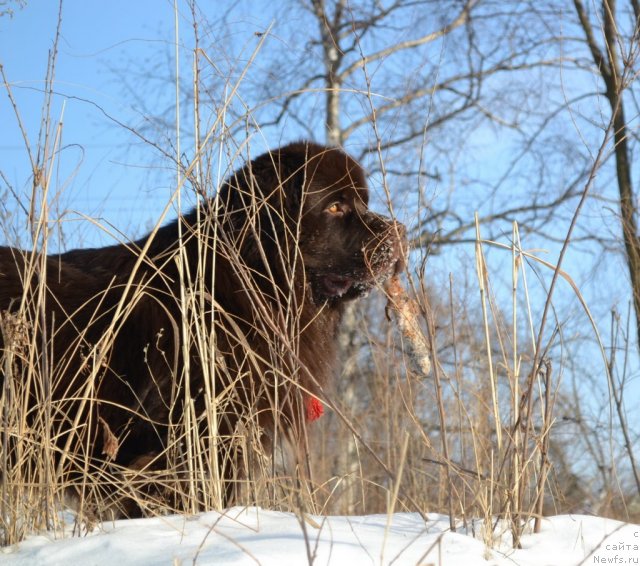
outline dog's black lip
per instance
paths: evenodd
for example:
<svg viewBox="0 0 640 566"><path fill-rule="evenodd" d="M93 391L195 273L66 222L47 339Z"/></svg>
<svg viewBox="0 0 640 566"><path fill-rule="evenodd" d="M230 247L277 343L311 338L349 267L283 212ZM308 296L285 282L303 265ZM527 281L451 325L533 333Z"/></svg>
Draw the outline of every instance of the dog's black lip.
<svg viewBox="0 0 640 566"><path fill-rule="evenodd" d="M334 297L340 297L347 293L350 290L354 283L353 279L349 277L335 274L329 274L322 277L322 285L327 295Z"/></svg>

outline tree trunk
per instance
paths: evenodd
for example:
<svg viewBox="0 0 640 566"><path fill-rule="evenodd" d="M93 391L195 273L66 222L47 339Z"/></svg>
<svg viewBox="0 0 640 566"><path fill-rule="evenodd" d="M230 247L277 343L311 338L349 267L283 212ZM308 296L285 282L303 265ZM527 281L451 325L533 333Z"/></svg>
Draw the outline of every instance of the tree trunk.
<svg viewBox="0 0 640 566"><path fill-rule="evenodd" d="M596 41L591 24L581 0L573 0L580 24L584 31L589 49L606 87L605 95L611 107L614 138L614 152L616 167L616 174L620 203L621 224L635 312L638 345L640 349L640 244L637 227L635 197L633 188L629 158L628 135L623 96L624 85L620 72L618 53L620 42L615 19L616 9L616 0L602 0L603 31L606 55L600 49Z"/></svg>
<svg viewBox="0 0 640 566"><path fill-rule="evenodd" d="M629 154L628 137L623 94L625 68L620 69L617 49L623 44L617 30L616 19L616 0L602 0L603 30L606 56L601 52L595 40L592 28L581 0L574 0L574 4L590 50L606 87L606 97L611 107L617 182L619 194L622 229L636 320L637 345L640 350L640 241L638 237L636 199L633 188ZM635 460L633 445L627 426L621 397L616 393L616 389L612 381L611 390L616 406L625 443L637 488L640 494L640 472ZM635 32L637 35L640 24L640 9L633 7L636 17Z"/></svg>
<svg viewBox="0 0 640 566"><path fill-rule="evenodd" d="M336 3L332 17L326 12L324 0L312 0L313 11L319 23L325 70L326 105L325 112L325 127L326 141L329 145L341 146L344 140L340 122L341 110L341 90L342 86L339 71L342 60L338 30L342 20L344 5L342 0ZM358 392L357 352L359 347L356 330L357 320L354 304L350 304L345 308L339 339L342 367L342 372L335 391L340 403L345 409L345 414L350 415L358 402ZM356 440L343 426L337 426L345 435L337 450L333 472L334 477L342 477L342 486L340 502L340 511L346 514L354 514L358 497L357 478L359 467Z"/></svg>

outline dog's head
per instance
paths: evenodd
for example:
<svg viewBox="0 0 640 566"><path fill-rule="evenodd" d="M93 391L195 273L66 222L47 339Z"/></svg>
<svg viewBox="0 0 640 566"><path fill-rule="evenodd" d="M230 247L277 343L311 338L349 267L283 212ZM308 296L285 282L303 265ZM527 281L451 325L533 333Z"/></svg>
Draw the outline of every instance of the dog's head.
<svg viewBox="0 0 640 566"><path fill-rule="evenodd" d="M261 258L259 262L275 270L284 265L303 264L305 283L309 284L315 304L342 301L360 297L403 267L406 250L405 226L391 219L369 211L367 182L363 170L357 162L339 149L322 146L309 142L297 142L258 157L234 175L221 193L225 218L231 221L237 242L240 234L245 248L241 255L246 258L250 253Z"/></svg>

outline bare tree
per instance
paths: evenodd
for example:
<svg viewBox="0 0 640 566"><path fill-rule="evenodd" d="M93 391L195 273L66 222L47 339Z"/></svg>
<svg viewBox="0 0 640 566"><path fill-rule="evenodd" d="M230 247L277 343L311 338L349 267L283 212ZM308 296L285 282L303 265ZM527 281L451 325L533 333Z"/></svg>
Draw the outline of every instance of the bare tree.
<svg viewBox="0 0 640 566"><path fill-rule="evenodd" d="M627 121L625 95L634 86L640 28L640 5L635 1L629 2L635 22L633 22L630 36L624 36L624 25L619 21L622 16L618 11L616 0L603 0L600 5L600 14L590 16L581 0L574 0L575 9L597 72L600 76L605 87L604 95L609 104L612 117L614 140L613 152L616 166L616 178L618 190L622 233L626 254L637 322L640 337L640 240L638 236L637 215L637 199L632 181L630 132Z"/></svg>
<svg viewBox="0 0 640 566"><path fill-rule="evenodd" d="M473 210L465 217L450 199L434 202L424 194L425 184L430 178L446 184L457 166L451 154L463 151L464 138L453 134L490 126L518 131L522 137L531 137L515 109L532 103L537 93L509 87L501 77L504 73L528 73L553 65L555 58L546 58L541 48L549 42L545 32L523 33L522 22L536 19L536 14L513 5L467 0L446 4L429 1L398 0L390 3L311 0L300 5L313 17L317 33L302 51L294 50L282 81L300 86L287 90L271 83L269 92L281 106L273 119L261 121L261 127L278 127L287 119L306 125L313 136L313 125L321 122L327 142L348 147L363 159L385 188L391 185L399 189L394 196L421 213L414 227L413 244L417 247L461 241L473 227ZM491 226L516 217L525 225L545 226L560 204L578 194L577 180L560 193L544 195L542 182L538 185L539 197L528 194L516 205L513 197L495 202L481 217ZM337 397L352 409L354 419L367 403L366 386L369 372L358 366L364 333L359 328L356 312L348 311L341 339L345 364ZM357 496L352 479L357 476L359 459L353 437L341 437L334 473L343 476L345 510L352 513ZM309 118L310 110L321 106L313 102L320 92L324 98L323 111ZM452 171L438 171L438 162L445 162ZM386 191L387 206L392 206L390 193ZM473 198L473 207L483 206Z"/></svg>
<svg viewBox="0 0 640 566"><path fill-rule="evenodd" d="M595 67L605 87L603 94L609 104L613 131L613 150L622 236L625 251L637 328L638 346L640 350L640 237L638 233L638 203L632 180L632 157L631 142L633 134L629 127L626 109L628 96L632 96L636 86L638 55L640 51L640 5L636 0L631 0L622 8L618 6L616 0L601 0L598 12L589 14L582 0L574 0L574 7ZM634 445L627 424L621 389L611 378L613 367L609 371L611 390L637 490L640 495L640 474L634 456Z"/></svg>

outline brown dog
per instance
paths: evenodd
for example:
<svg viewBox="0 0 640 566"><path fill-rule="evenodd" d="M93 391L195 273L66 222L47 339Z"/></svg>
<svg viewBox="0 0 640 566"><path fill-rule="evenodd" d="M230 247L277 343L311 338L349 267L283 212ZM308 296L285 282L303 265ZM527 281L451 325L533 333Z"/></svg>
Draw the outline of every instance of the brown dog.
<svg viewBox="0 0 640 566"><path fill-rule="evenodd" d="M0 248L0 310L3 314L0 375L4 375L4 404L18 390L17 383L30 382L28 406L51 403L51 435L66 467L100 471L141 467L143 462L183 453L188 432L183 426L186 413L200 432L199 442L222 452L250 418L259 424L263 442L279 430L296 439L305 423L322 415L322 390L336 371L338 327L345 302L362 296L398 270L403 264L405 233L403 225L369 211L367 184L360 165L340 150L300 141L256 158L229 178L214 199L136 242L95 249L79 249L44 259L12 248ZM231 479L230 463L219 453L220 476Z"/></svg>

